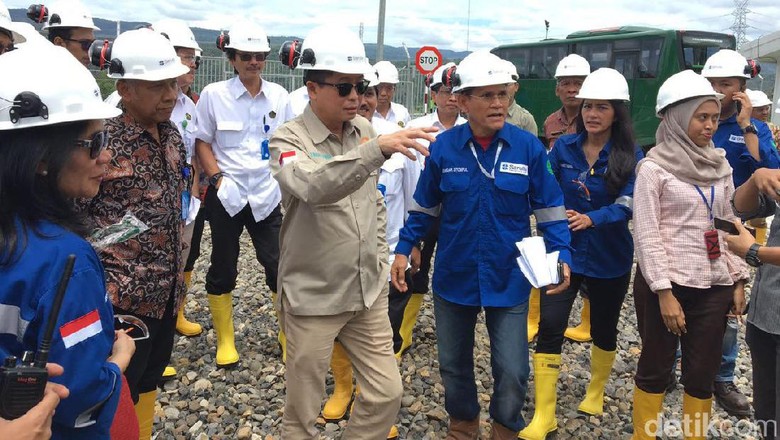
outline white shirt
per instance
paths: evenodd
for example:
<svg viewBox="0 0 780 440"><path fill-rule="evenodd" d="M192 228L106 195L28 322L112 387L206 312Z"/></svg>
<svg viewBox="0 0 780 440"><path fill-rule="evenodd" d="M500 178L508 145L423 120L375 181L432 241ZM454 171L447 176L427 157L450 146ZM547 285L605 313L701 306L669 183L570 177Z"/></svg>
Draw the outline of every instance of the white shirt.
<svg viewBox="0 0 780 440"><path fill-rule="evenodd" d="M257 222L265 219L281 202L281 194L276 180L272 178L269 165L270 155L266 144L276 129L292 117L287 92L281 85L263 79L260 93L253 98L237 76L229 80L210 84L203 89L196 107L196 119L198 123L196 138L210 144L221 172L225 173L217 195L231 216L239 212L248 203Z"/></svg>
<svg viewBox="0 0 780 440"><path fill-rule="evenodd" d="M301 115L309 102L309 97L307 88L305 85L289 93L290 107L292 111L293 117Z"/></svg>
<svg viewBox="0 0 780 440"><path fill-rule="evenodd" d="M407 126L410 128L435 127L439 130L435 133L432 133L434 137L447 129L439 120L438 111L411 120ZM421 153L415 150L415 151L420 169L424 168L425 158ZM459 115L458 115L455 122L455 126L467 123L466 119ZM426 148L429 148L429 142L423 139L419 139L416 141Z"/></svg>
<svg viewBox="0 0 780 440"><path fill-rule="evenodd" d="M406 107L400 104L393 102L391 102L390 108L387 114L387 117L383 117L376 109L373 118L372 116L372 121L379 119L394 123L401 127L405 127L410 121L411 117Z"/></svg>
<svg viewBox="0 0 780 440"><path fill-rule="evenodd" d="M195 134L197 126L196 121L196 108L194 102L187 96L183 92L179 91L174 109L170 119L175 125L182 137L186 151L186 161L191 164L194 153Z"/></svg>

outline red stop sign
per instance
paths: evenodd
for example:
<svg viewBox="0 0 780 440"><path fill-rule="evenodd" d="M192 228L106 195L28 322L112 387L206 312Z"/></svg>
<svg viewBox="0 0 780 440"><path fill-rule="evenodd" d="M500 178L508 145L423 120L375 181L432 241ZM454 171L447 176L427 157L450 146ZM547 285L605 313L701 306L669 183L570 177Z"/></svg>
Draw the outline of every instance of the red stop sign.
<svg viewBox="0 0 780 440"><path fill-rule="evenodd" d="M441 52L436 47L432 46L422 46L416 53L415 64L418 71L424 75L431 73L443 64Z"/></svg>

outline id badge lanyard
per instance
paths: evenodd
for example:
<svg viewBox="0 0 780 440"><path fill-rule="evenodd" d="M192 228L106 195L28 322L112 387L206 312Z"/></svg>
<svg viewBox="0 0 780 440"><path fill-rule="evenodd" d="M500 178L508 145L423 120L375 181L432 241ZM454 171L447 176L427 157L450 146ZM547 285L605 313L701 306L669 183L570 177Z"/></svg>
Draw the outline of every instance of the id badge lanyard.
<svg viewBox="0 0 780 440"><path fill-rule="evenodd" d="M472 141L470 141L469 144L472 153L474 157L481 172L488 178L495 181L495 171L498 160L503 148L503 142L499 140L497 150L495 155L494 162L491 172L488 172L483 166L479 160L476 151L475 147Z"/></svg>
<svg viewBox="0 0 780 440"><path fill-rule="evenodd" d="M192 168L190 164L185 164L182 168L182 175L185 185L184 189L181 195L181 207L182 205L181 218L183 220L187 220L189 213L189 209L191 198L191 194L190 189L193 183Z"/></svg>
<svg viewBox="0 0 780 440"><path fill-rule="evenodd" d="M715 191L714 184L710 189L710 198L709 203L704 193L698 185L694 185L697 191L701 197L708 211L708 217L710 224L710 229L704 232L704 236L707 253L709 259L712 260L719 258L721 254L720 250L718 233L714 226L714 214L713 210L714 206Z"/></svg>
<svg viewBox="0 0 780 440"><path fill-rule="evenodd" d="M270 160L270 154L268 134L270 127L267 123L266 116L263 116L263 132L264 138L261 144L261 160Z"/></svg>

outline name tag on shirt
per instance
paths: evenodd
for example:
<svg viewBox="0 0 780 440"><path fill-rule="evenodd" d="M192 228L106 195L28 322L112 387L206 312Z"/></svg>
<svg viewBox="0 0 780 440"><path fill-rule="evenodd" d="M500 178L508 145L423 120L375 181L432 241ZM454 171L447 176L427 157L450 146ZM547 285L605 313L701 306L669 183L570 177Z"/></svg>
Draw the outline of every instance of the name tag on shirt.
<svg viewBox="0 0 780 440"><path fill-rule="evenodd" d="M745 144L744 137L745 136L733 135L734 134L730 135L729 140L731 142L743 144Z"/></svg>
<svg viewBox="0 0 780 440"><path fill-rule="evenodd" d="M561 163L559 164L561 168L573 169L574 168L571 164L565 163Z"/></svg>
<svg viewBox="0 0 780 440"><path fill-rule="evenodd" d="M442 174L453 173L466 173L468 172L468 168L464 167L447 167L442 170Z"/></svg>
<svg viewBox="0 0 780 440"><path fill-rule="evenodd" d="M528 174L528 166L524 164L509 163L507 162L501 162L500 167L500 172L512 174L517 174L527 176Z"/></svg>

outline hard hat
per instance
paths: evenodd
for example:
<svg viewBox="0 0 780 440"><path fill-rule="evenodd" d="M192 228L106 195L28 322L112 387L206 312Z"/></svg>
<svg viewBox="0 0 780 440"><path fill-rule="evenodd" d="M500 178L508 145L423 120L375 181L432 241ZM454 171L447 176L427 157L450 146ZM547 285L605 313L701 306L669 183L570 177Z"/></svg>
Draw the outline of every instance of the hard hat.
<svg viewBox="0 0 780 440"><path fill-rule="evenodd" d="M237 23L230 28L228 33L223 33L218 37L217 46L222 50L231 49L254 53L265 53L270 52L270 41L265 31L258 25L254 23L246 21L242 21Z"/></svg>
<svg viewBox="0 0 780 440"><path fill-rule="evenodd" d="M174 48L179 47L193 49L199 54L203 51L196 40L192 31L183 20L175 19L164 19L152 24L152 29L161 34L169 39Z"/></svg>
<svg viewBox="0 0 780 440"><path fill-rule="evenodd" d="M46 22L41 30L46 30L52 28L83 28L95 30L101 30L94 24L92 16L88 9L79 0L63 0L52 4L50 8L42 4L34 4L29 7L27 11L27 16L38 23Z"/></svg>
<svg viewBox="0 0 780 440"><path fill-rule="evenodd" d="M684 70L669 77L660 87L657 98L656 110L656 114L659 118L664 109L678 102L684 101L691 98L711 96L719 100L725 95L716 92L707 79L691 70Z"/></svg>
<svg viewBox="0 0 780 440"><path fill-rule="evenodd" d="M37 47L37 45L51 45L52 43L37 30L32 24L28 23L16 22L17 30L26 39L22 44L15 40L15 48L20 49L30 47Z"/></svg>
<svg viewBox="0 0 780 440"><path fill-rule="evenodd" d="M576 98L581 99L608 100L614 100L629 101L630 99L628 84L624 76L614 69L608 68L600 68L588 75L585 79Z"/></svg>
<svg viewBox="0 0 780 440"><path fill-rule="evenodd" d="M487 51L477 51L470 54L465 57L456 68L454 73L450 75L453 88L453 92L460 92L466 89L470 88L513 83L514 81L499 57Z"/></svg>
<svg viewBox="0 0 780 440"><path fill-rule="evenodd" d="M515 82L516 81L520 78L519 77L515 64L507 60L502 60L502 64L505 68L508 74L509 73Z"/></svg>
<svg viewBox="0 0 780 440"><path fill-rule="evenodd" d="M454 62L450 62L443 65L438 68L432 73L430 87L434 87L443 84L443 76L444 72L448 69L456 66Z"/></svg>
<svg viewBox="0 0 780 440"><path fill-rule="evenodd" d="M156 81L178 77L189 72L189 68L181 63L170 41L162 35L147 28L124 32L119 35L113 43L109 54L106 58L110 60L108 77L116 79L135 79L149 81Z"/></svg>
<svg viewBox="0 0 780 440"><path fill-rule="evenodd" d="M778 101L775 111L775 113L780 114L780 99L778 99Z"/></svg>
<svg viewBox="0 0 780 440"><path fill-rule="evenodd" d="M318 70L331 71L346 74L365 74L371 67L365 54L365 48L359 37L349 29L333 25L325 25L316 28L309 32L302 45L300 51L294 49L291 53L289 58L296 67L303 70ZM279 55L283 57L282 50Z"/></svg>
<svg viewBox="0 0 780 440"><path fill-rule="evenodd" d="M10 33L12 37L14 43L22 43L26 41L26 39L20 30L19 23L15 23L11 21L10 13L8 9L1 0L0 1L0 31L5 31Z"/></svg>
<svg viewBox="0 0 780 440"><path fill-rule="evenodd" d="M375 87L379 85L380 84L377 73L375 68L369 64L369 66L364 74L364 79L369 81L368 86L369 87Z"/></svg>
<svg viewBox="0 0 780 440"><path fill-rule="evenodd" d="M769 105L772 105L772 101L768 97L763 91L757 90L746 89L745 93L746 93L750 101L753 108L761 107Z"/></svg>
<svg viewBox="0 0 780 440"><path fill-rule="evenodd" d="M380 61L373 65L378 75L380 83L386 83L395 84L399 83L399 73L397 68L391 62L387 61Z"/></svg>
<svg viewBox="0 0 780 440"><path fill-rule="evenodd" d="M590 66L587 60L583 57L577 54L571 54L561 59L557 66L554 77L556 78L567 77L583 77L588 76L591 72Z"/></svg>
<svg viewBox="0 0 780 440"><path fill-rule="evenodd" d="M4 79L0 83L0 100L4 102L4 110L0 112L0 130L9 130L79 121L110 118L121 114L120 110L104 103L101 98L100 90L92 74L65 49L52 45L41 45L32 50L16 50L0 56L0 71L4 72ZM50 67L57 66L55 70Z"/></svg>
<svg viewBox="0 0 780 440"><path fill-rule="evenodd" d="M701 73L706 78L723 78L732 77L751 78L751 67L748 63L747 59L736 51L728 49L721 49L707 59Z"/></svg>

